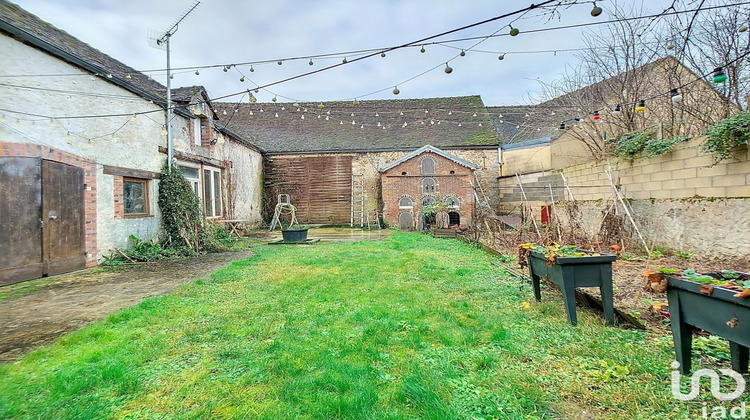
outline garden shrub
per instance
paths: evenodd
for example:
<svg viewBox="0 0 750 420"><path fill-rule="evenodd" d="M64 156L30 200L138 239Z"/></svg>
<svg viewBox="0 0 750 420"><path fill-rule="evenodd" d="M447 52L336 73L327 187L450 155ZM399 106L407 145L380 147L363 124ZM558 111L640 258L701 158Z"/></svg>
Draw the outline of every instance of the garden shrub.
<svg viewBox="0 0 750 420"><path fill-rule="evenodd" d="M703 144L703 150L708 153L715 153L715 161L717 162L730 158L732 150L742 145L746 145L750 144L750 112L742 112L731 116L718 122L711 127L708 132L707 139Z"/></svg>
<svg viewBox="0 0 750 420"><path fill-rule="evenodd" d="M196 252L201 252L208 241L204 236L203 218L199 199L177 165L172 165L171 168L165 163L162 169L159 185L158 203L162 216L162 224L164 231L164 247L182 247L186 246Z"/></svg>

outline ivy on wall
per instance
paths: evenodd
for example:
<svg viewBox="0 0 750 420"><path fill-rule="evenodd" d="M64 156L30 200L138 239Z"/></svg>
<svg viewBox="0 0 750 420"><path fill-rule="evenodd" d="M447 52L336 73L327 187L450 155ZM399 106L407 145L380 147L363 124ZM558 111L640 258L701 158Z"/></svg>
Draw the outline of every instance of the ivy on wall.
<svg viewBox="0 0 750 420"><path fill-rule="evenodd" d="M708 153L715 153L715 161L718 162L728 159L734 149L741 146L750 144L750 112L741 112L720 121L712 126L708 132L707 139L703 144L703 150Z"/></svg>

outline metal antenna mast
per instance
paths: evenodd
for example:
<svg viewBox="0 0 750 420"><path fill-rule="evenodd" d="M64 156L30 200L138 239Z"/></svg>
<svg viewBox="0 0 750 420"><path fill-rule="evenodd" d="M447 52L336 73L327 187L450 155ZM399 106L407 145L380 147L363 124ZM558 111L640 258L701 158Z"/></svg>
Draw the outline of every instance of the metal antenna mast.
<svg viewBox="0 0 750 420"><path fill-rule="evenodd" d="M200 1L196 1L167 31L155 37L149 36L149 44L155 48L166 50L166 57L167 79L166 77L167 115L166 120L168 143L168 166L171 170L174 154L172 121L174 116L171 96L171 80L172 76L171 72L170 53L170 41L171 37L179 28L179 24L195 9L200 5Z"/></svg>

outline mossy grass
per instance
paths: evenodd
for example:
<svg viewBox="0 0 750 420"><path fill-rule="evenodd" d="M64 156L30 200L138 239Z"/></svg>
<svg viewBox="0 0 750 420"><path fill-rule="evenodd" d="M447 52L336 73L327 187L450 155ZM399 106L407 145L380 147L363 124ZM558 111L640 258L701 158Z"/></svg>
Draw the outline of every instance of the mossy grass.
<svg viewBox="0 0 750 420"><path fill-rule="evenodd" d="M579 327L568 326L560 298L534 303L529 289L519 289L520 284L492 262L494 258L464 243L396 231L389 239L308 247L254 247L255 254L166 296L152 298L73 333L14 362L0 366L0 418L509 418L554 418L574 416L584 410L601 418L677 418L700 412L700 402L681 403L672 398L669 391L670 363L674 357L669 341L646 332L606 327L600 314L579 310Z"/></svg>

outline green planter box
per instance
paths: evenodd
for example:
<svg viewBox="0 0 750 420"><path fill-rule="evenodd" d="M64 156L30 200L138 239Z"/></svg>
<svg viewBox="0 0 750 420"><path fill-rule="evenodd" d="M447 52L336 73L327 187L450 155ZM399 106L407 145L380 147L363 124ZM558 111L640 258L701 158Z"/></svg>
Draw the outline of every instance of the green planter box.
<svg viewBox="0 0 750 420"><path fill-rule="evenodd" d="M282 233L283 241L290 243L303 242L307 240L308 228L302 228L298 229L282 229Z"/></svg>
<svg viewBox="0 0 750 420"><path fill-rule="evenodd" d="M531 274L535 297L537 301L541 301L540 278L546 278L558 285L563 295L565 308L571 325L577 325L575 289L579 287L599 287L602 298L602 304L606 320L608 325L614 325L613 289L612 284L612 262L616 259L616 255L604 254L597 256L575 257L557 257L553 265L548 267L546 257L541 253L533 251L528 255L528 263Z"/></svg>
<svg viewBox="0 0 750 420"><path fill-rule="evenodd" d="M750 299L732 297L738 292L716 286L710 292L705 288L701 291L702 284L680 278L668 277L668 286L667 290L670 316L677 362L680 362L680 372L687 375L691 369L692 341L692 332L693 328L701 329L729 340L733 370L742 373L748 373L748 347L750 347Z"/></svg>

